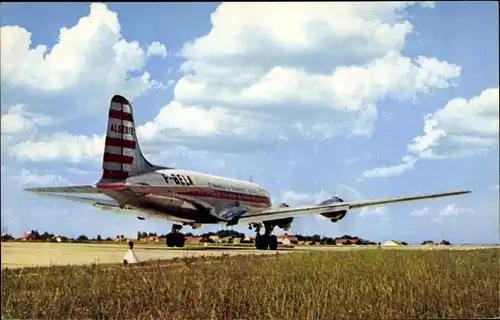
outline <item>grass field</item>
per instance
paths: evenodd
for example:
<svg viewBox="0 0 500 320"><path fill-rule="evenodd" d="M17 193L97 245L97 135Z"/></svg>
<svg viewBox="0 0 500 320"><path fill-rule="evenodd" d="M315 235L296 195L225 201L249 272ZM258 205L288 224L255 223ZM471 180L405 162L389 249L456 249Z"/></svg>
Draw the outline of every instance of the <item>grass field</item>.
<svg viewBox="0 0 500 320"><path fill-rule="evenodd" d="M293 253L284 255L201 258L151 262L138 266L98 265L2 270L2 318L9 319L115 318L132 319L379 319L491 318L499 316L499 267L500 249L450 251L446 250L426 251L372 250L332 252Z"/></svg>

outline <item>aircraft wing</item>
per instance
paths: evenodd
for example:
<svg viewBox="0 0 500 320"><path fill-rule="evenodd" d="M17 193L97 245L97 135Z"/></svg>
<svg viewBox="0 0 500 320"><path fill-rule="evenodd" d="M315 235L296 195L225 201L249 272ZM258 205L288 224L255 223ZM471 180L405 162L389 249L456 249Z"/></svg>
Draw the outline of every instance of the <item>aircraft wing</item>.
<svg viewBox="0 0 500 320"><path fill-rule="evenodd" d="M257 214L241 216L238 220L238 224L254 223L300 216L321 214L356 209L371 206L380 206L388 204L421 200L466 194L472 191L456 191L454 192L429 194L425 195L370 200L363 200L348 202L338 202L321 206L303 206L279 208L274 208L266 209Z"/></svg>

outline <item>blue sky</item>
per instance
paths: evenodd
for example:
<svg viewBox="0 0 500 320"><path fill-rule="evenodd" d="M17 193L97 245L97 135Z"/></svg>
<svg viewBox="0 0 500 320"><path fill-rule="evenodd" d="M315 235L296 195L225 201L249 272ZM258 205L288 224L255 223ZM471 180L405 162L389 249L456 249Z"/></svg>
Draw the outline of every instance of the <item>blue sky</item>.
<svg viewBox="0 0 500 320"><path fill-rule="evenodd" d="M276 203L314 204L336 194L346 200L367 199L466 189L474 191L471 195L353 211L336 225L319 217L296 217L290 232L336 236L347 233L380 242L392 238L410 242L447 239L454 242L499 243L498 110L498 10L496 2L423 2L419 4L396 3L340 3L279 5L224 3L124 3L97 4L79 3L4 3L0 8L2 19L2 102L2 230L17 235L34 228L67 235L113 236L122 233L133 237L138 230L162 233L170 231L169 222L139 221L134 216L118 215L83 205L23 193L24 186L88 184L99 180L108 101L115 92L126 95L133 103L140 144L147 158L155 163L256 181L267 187ZM212 231L218 227L206 226L196 232ZM246 226L234 229L248 233Z"/></svg>

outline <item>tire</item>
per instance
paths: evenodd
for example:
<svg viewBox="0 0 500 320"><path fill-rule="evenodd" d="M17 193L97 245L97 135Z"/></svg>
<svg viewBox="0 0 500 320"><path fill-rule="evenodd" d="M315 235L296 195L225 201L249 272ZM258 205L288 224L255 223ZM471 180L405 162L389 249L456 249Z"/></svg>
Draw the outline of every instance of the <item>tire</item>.
<svg viewBox="0 0 500 320"><path fill-rule="evenodd" d="M166 239L166 243L167 247L175 247L176 241L177 238L175 233L168 233Z"/></svg>
<svg viewBox="0 0 500 320"><path fill-rule="evenodd" d="M177 233L176 236L176 246L179 247L184 247L185 243L185 237L183 233Z"/></svg>
<svg viewBox="0 0 500 320"><path fill-rule="evenodd" d="M277 250L278 246L278 241L276 236L274 235L270 236L269 235L268 241L269 249L272 250Z"/></svg>
<svg viewBox="0 0 500 320"><path fill-rule="evenodd" d="M269 244L268 237L266 236L258 235L255 241L256 249L261 250L267 250Z"/></svg>

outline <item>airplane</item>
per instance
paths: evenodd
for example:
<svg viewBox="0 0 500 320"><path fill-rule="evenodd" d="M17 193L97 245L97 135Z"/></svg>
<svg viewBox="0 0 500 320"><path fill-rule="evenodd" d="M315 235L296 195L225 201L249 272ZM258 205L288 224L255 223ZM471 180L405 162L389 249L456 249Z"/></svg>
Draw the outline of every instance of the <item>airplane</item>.
<svg viewBox="0 0 500 320"><path fill-rule="evenodd" d="M184 235L180 231L183 226L191 226L194 230L205 224L219 224L230 226L247 224L250 230L254 229L257 235L255 245L258 250L277 250L278 244L277 237L271 234L275 227L288 231L295 217L309 215L322 215L335 223L344 218L349 210L372 206L467 194L470 190L394 198L354 201L347 201L335 196L314 205L291 207L284 203L272 205L269 192L261 185L256 183L182 169L153 165L144 157L139 146L135 128L132 105L126 98L120 95L113 95L109 107L107 133L105 140L101 178L94 184L57 187L25 188L30 192L61 196L73 200L88 202L99 208L131 213L141 220L148 218L158 218L173 222L171 230L166 239L166 247L183 247L185 243ZM100 194L104 199L91 198L82 194ZM264 234L260 232L263 226Z"/></svg>

